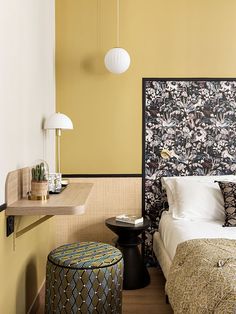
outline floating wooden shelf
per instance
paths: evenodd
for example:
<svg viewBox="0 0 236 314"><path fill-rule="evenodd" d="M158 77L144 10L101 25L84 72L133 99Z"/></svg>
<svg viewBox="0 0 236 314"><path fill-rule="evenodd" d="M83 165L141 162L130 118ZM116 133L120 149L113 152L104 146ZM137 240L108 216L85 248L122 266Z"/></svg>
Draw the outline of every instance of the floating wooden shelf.
<svg viewBox="0 0 236 314"><path fill-rule="evenodd" d="M27 194L30 190L30 167L25 168L13 171L8 174L6 182L6 195L7 207L5 211L7 218L7 230L9 230L10 224L12 224L11 216L44 216L37 221L21 230L16 230L16 237L20 236L48 219L55 215L79 215L84 213L87 200L92 188L93 184L89 183L84 183L80 184L76 183L69 183L67 187L59 194L52 194L48 200L44 201L27 200ZM8 237L13 231L7 232ZM15 230L14 226L10 230ZM13 225L14 223L14 217L13 218Z"/></svg>
<svg viewBox="0 0 236 314"><path fill-rule="evenodd" d="M85 213L85 205L87 200L93 184L87 183L81 184L71 183L59 194L50 195L49 200L45 201L41 201L29 200L26 198L21 199L7 206L6 213L7 216L13 215L11 216L40 215L77 215Z"/></svg>

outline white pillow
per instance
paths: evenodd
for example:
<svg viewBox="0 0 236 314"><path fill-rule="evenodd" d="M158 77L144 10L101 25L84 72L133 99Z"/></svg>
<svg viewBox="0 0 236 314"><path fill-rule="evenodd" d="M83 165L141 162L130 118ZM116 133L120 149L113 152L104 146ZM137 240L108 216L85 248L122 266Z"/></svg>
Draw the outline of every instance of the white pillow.
<svg viewBox="0 0 236 314"><path fill-rule="evenodd" d="M165 177L161 178L161 182L164 189L166 190L169 207L169 210L173 217L178 219L183 218L194 218L202 216L202 218L217 219L222 219L222 194L219 187L217 183L214 184L214 181L220 180L225 181L229 181L236 182L236 176L232 175L223 175L221 176L192 176L170 177ZM188 201L185 197L186 193L181 191L181 186L178 187L178 194L181 193L181 195L176 195L176 186L179 182L184 182L181 184L183 190L185 186L188 191L193 195L188 198L191 198L191 204L192 208L184 215ZM201 198L202 202L198 205L203 209L205 206L204 215L200 209L196 209ZM212 210L209 209L209 201L206 199L210 199L212 203ZM196 193L195 189L200 189L193 201L193 197ZM190 213L193 209L198 213L193 215ZM208 213L205 212L207 208L208 206ZM181 211L181 206L183 206L183 210ZM206 201L203 203L203 198ZM213 185L206 185L212 183ZM200 191L203 196L200 195ZM218 211L215 209L218 208Z"/></svg>
<svg viewBox="0 0 236 314"><path fill-rule="evenodd" d="M214 220L219 220L224 221L225 215L224 206L224 202L221 190L220 189L218 183L206 182L192 181L184 180L180 181L176 180L174 184L175 186L174 194L175 194L176 205L174 209L172 214L173 218L177 219L181 219L181 218L193 220L197 219Z"/></svg>

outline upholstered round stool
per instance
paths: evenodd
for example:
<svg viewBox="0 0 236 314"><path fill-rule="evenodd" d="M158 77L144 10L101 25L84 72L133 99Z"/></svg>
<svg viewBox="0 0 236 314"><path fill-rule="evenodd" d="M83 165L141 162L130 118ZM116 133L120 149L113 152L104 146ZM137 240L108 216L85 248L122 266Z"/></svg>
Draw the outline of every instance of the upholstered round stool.
<svg viewBox="0 0 236 314"><path fill-rule="evenodd" d="M45 307L45 313L49 314L56 313L85 313L83 314L92 313L112 313L117 314L122 312L122 294L123 264L122 253L117 249L110 245L97 242L81 242L64 245L52 251L48 256L46 272L46 284Z"/></svg>

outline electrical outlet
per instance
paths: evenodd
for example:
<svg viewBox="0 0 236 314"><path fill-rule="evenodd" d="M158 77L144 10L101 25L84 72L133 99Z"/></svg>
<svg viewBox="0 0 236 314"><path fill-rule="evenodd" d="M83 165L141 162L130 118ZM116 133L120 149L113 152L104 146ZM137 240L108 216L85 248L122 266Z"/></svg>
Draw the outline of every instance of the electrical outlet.
<svg viewBox="0 0 236 314"><path fill-rule="evenodd" d="M6 226L6 233L7 237L11 235L14 231L14 216L9 216L7 217Z"/></svg>

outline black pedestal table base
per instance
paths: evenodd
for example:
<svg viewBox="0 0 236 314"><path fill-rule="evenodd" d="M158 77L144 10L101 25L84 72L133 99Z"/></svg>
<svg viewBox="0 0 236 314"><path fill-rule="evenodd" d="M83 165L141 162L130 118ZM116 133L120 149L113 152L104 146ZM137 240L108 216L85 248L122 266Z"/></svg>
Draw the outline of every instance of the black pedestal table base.
<svg viewBox="0 0 236 314"><path fill-rule="evenodd" d="M123 287L125 290L129 290L142 288L146 286L150 283L150 277L147 269L145 265L141 254L138 245L142 243L142 239L138 236L146 229L147 229L150 223L149 220L145 219L144 220L143 224L133 225L116 221L114 216L105 221L107 227L117 234L118 238L116 244L121 251L123 255L124 261L124 276Z"/></svg>

